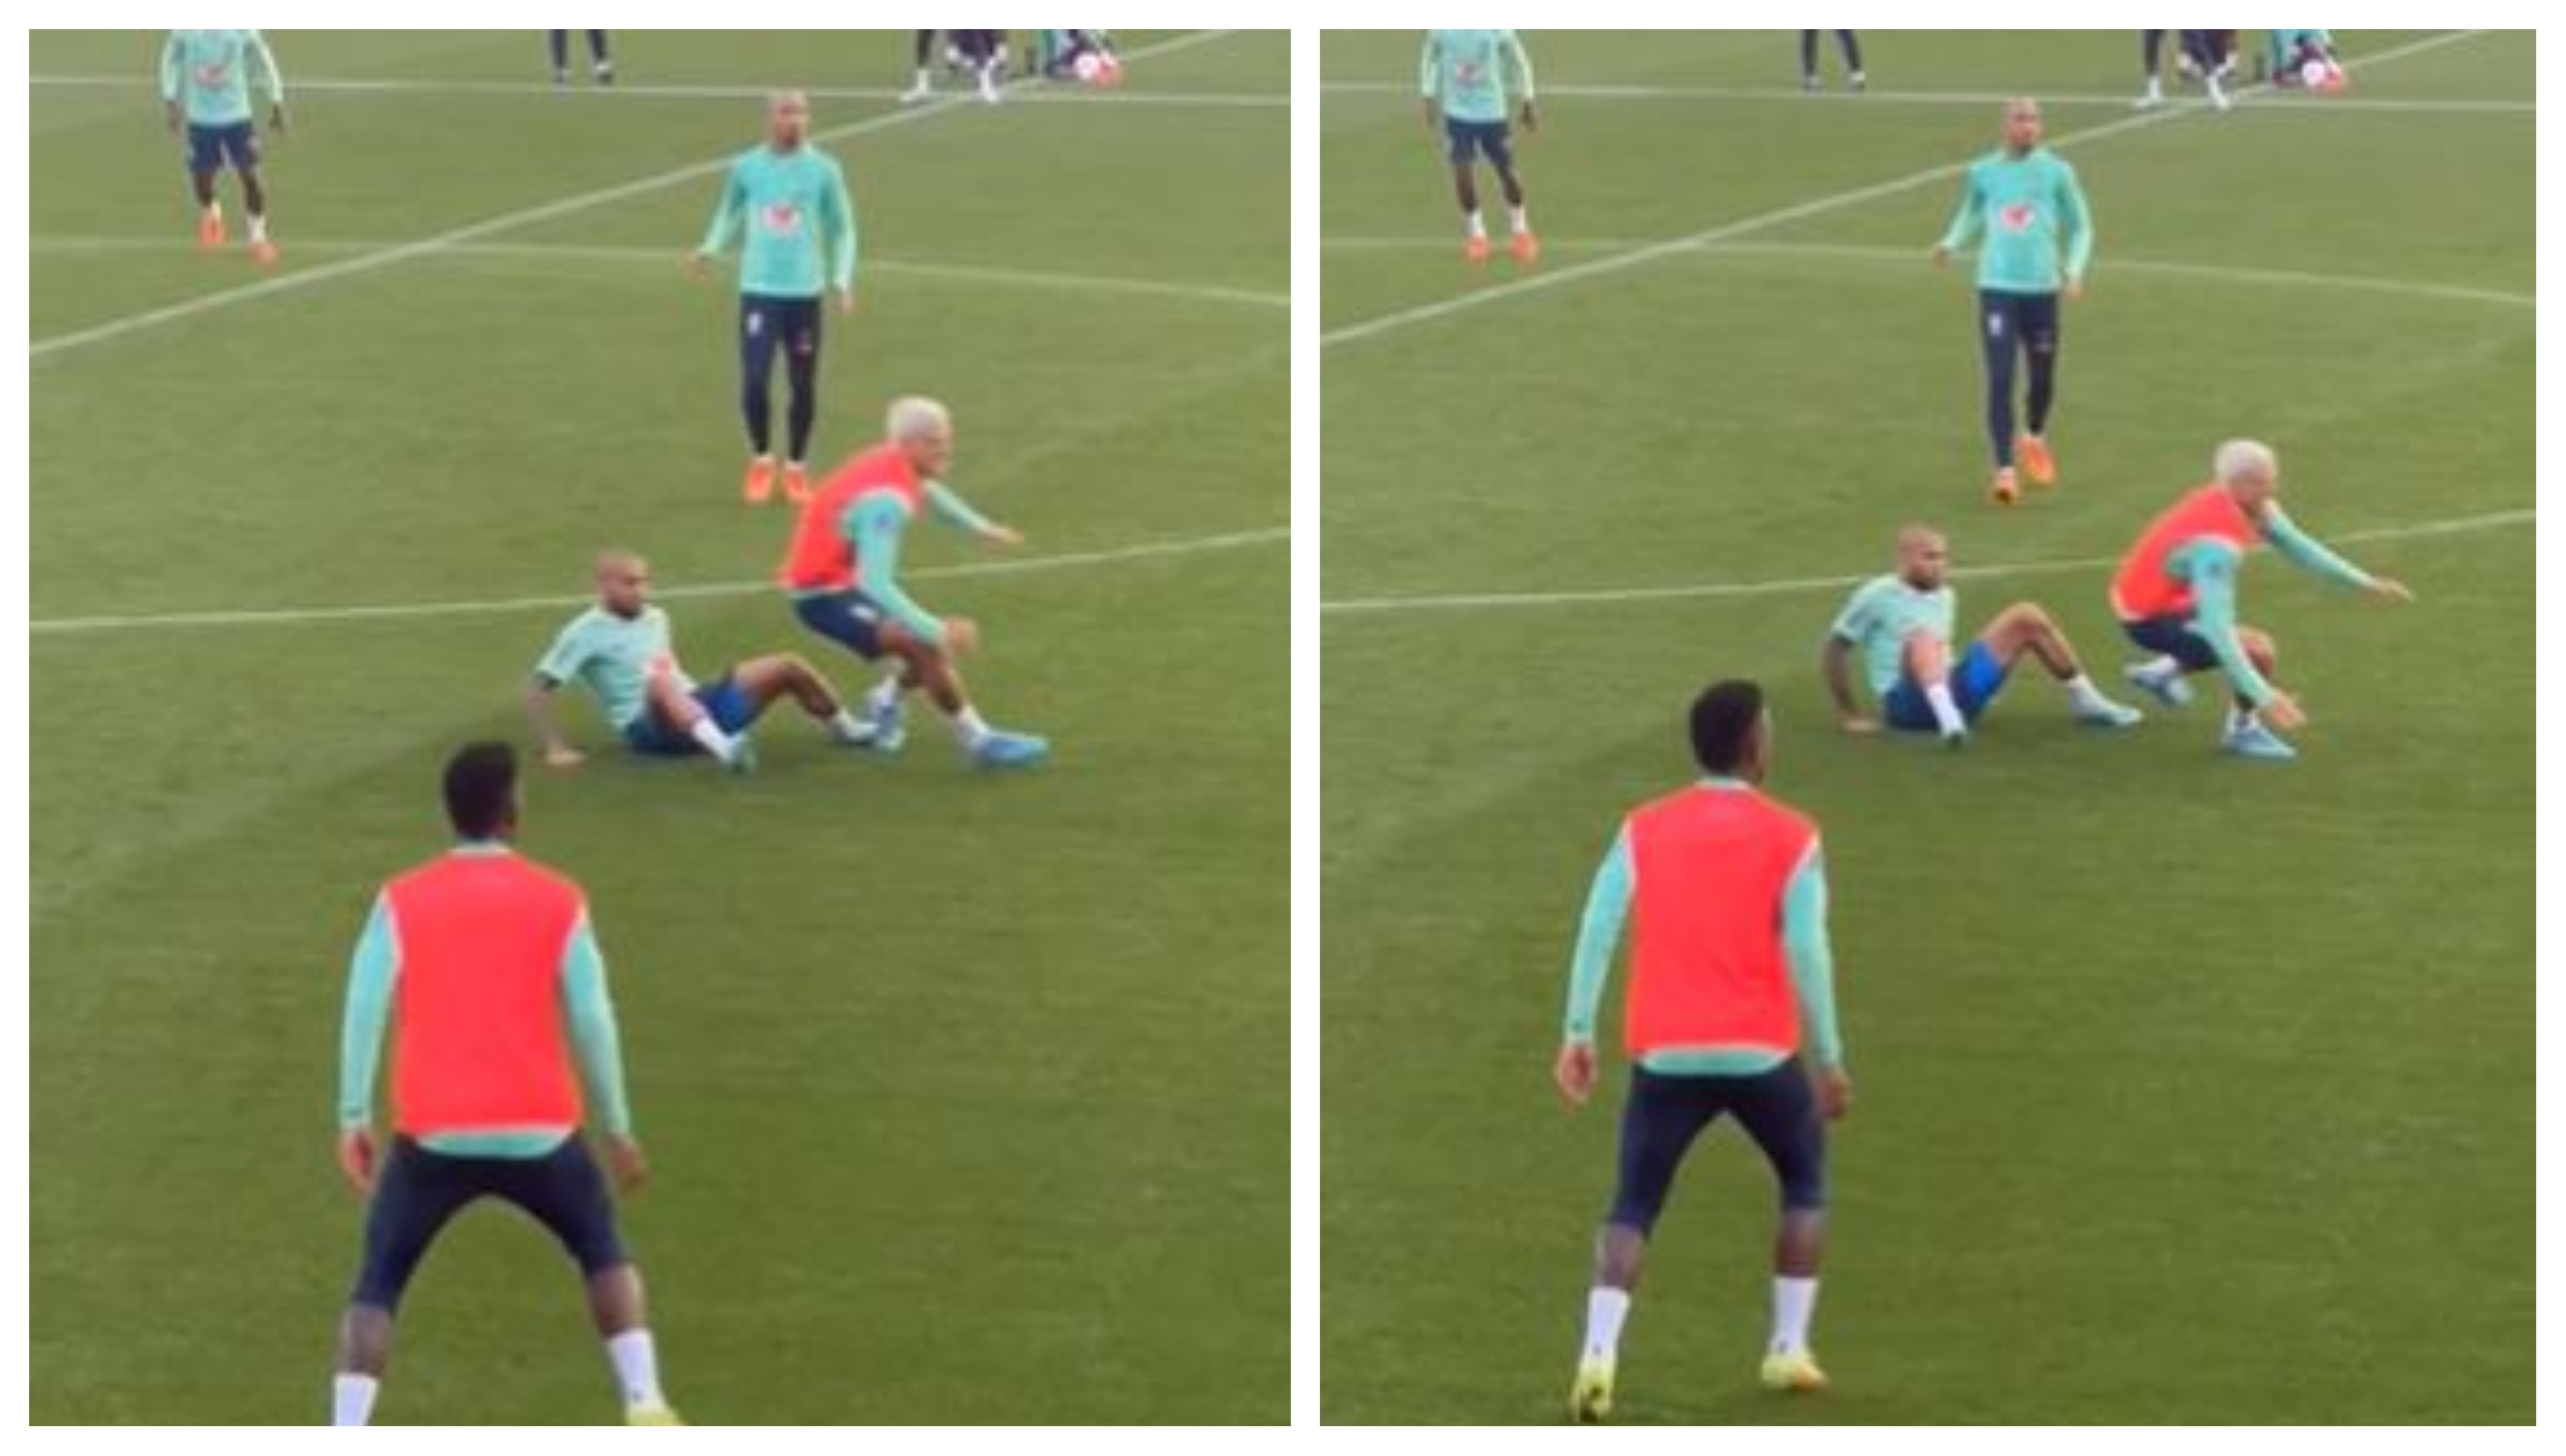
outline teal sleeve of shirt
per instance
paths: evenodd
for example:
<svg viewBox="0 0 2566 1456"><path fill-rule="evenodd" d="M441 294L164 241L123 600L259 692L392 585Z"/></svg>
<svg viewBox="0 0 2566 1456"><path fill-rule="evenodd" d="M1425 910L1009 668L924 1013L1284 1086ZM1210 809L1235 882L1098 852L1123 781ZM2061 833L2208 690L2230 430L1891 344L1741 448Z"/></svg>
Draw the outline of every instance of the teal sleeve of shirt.
<svg viewBox="0 0 2566 1456"><path fill-rule="evenodd" d="M1593 1044L1597 1016L1621 937L1636 884L1627 825L1619 833L1595 874L1584 912L1574 953L1562 1037L1572 1043Z"/></svg>
<svg viewBox="0 0 2566 1456"><path fill-rule="evenodd" d="M165 103L179 100L181 78L183 73L178 35L173 31L165 38L159 71L160 93Z"/></svg>
<svg viewBox="0 0 2566 1456"><path fill-rule="evenodd" d="M1833 958L1827 927L1828 891L1821 849L1815 843L1786 887L1782 916L1782 939L1802 1021L1804 1042L1821 1067L1840 1067L1844 1062L1833 991Z"/></svg>
<svg viewBox="0 0 2566 1456"><path fill-rule="evenodd" d="M2058 196L2061 218L2067 241L2067 253L2064 268L2067 279L2082 279L2090 263L2095 241L2095 233L2091 213L2076 175L2072 169L2062 169Z"/></svg>
<svg viewBox="0 0 2566 1456"><path fill-rule="evenodd" d="M271 107L282 107L284 102L284 87L281 74L272 53L259 32L251 31L245 49L251 78L264 80Z"/></svg>
<svg viewBox="0 0 2566 1456"><path fill-rule="evenodd" d="M941 645L944 638L943 624L906 594L898 577L900 541L905 525L905 513L898 500L886 492L864 496L848 508L843 526L854 547L865 594L909 630L931 645Z"/></svg>
<svg viewBox="0 0 2566 1456"><path fill-rule="evenodd" d="M834 287L843 294L854 289L858 263L859 232L855 208L843 172L839 172L832 179L827 202L831 215L829 219L833 240L831 274Z"/></svg>
<svg viewBox="0 0 2566 1456"><path fill-rule="evenodd" d="M561 979L565 1013L574 1051L591 1102L592 1119L609 1134L631 1136L632 1120L626 1095L619 1032L602 954L585 912L563 953Z"/></svg>
<svg viewBox="0 0 2566 1456"><path fill-rule="evenodd" d="M1430 100L1438 98L1439 65L1436 53L1437 47L1436 38L1432 32L1428 32L1424 41L1419 66L1419 93L1421 98Z"/></svg>
<svg viewBox="0 0 2566 1456"><path fill-rule="evenodd" d="M1955 253L1965 250L1976 236L1982 222L1982 210L1977 171L1973 166L1964 180L1962 196L1938 244L1942 249Z"/></svg>
<svg viewBox="0 0 2566 1456"><path fill-rule="evenodd" d="M2244 650L2236 630L2236 579L2242 556L2227 541L2200 537L2178 549L2174 559L2181 561L2195 598L2194 629L2209 645L2239 695L2258 706L2269 700L2272 690Z"/></svg>
<svg viewBox="0 0 2566 1456"><path fill-rule="evenodd" d="M927 481L924 487L924 495L933 514L943 522L976 534L982 534L994 529L994 523L977 511L942 481Z"/></svg>
<svg viewBox="0 0 2566 1456"><path fill-rule="evenodd" d="M388 899L379 893L352 958L343 1022L339 1082L339 1120L342 1128L366 1126L372 1121L373 1096L383 1040L390 1015L392 995L398 972L398 954Z"/></svg>
<svg viewBox="0 0 2566 1456"><path fill-rule="evenodd" d="M743 163L734 163L727 174L714 212L698 250L706 256L718 256L726 251L744 223L745 216Z"/></svg>
<svg viewBox="0 0 2566 1456"><path fill-rule="evenodd" d="M2336 554L2301 530L2277 505L2267 506L2263 525L2265 535L2278 553L2298 567L2338 584L2359 589L2368 589L2375 579L2367 572Z"/></svg>
<svg viewBox="0 0 2566 1456"><path fill-rule="evenodd" d="M1520 84L1520 99L1527 104L1535 100L1535 85L1533 69L1526 49L1515 32L1510 30L1504 33L1505 53L1512 65Z"/></svg>

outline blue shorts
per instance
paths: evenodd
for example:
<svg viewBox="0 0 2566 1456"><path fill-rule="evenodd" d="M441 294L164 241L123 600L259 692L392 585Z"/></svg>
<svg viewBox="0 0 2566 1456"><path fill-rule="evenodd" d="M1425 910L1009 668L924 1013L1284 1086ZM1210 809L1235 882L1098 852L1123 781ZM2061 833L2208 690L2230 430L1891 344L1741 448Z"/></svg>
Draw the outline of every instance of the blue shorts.
<svg viewBox="0 0 2566 1456"><path fill-rule="evenodd" d="M2220 666L2217 656L2208 641L2191 629L2190 618L2181 615L2166 614L2124 622L2124 629L2131 640L2145 650L2174 657L2187 671L2197 672L2215 670Z"/></svg>
<svg viewBox="0 0 2566 1456"><path fill-rule="evenodd" d="M880 606L860 590L851 590L796 598L793 604L796 616L808 628L871 661L881 658L885 649L880 635L886 614Z"/></svg>
<svg viewBox="0 0 2566 1456"><path fill-rule="evenodd" d="M2000 693L2009 670L1983 641L1973 641L1949 674L1948 687L1964 719L1973 723L1989 703ZM1933 731L1939 727L1924 691L1912 677L1904 676L1882 699L1883 719L1893 728L1912 731Z"/></svg>
<svg viewBox="0 0 2566 1456"><path fill-rule="evenodd" d="M2010 354L2019 347L2035 354L2055 354L2061 337L2058 293L2025 294L1982 289L1978 295L1982 343L1989 354Z"/></svg>
<svg viewBox="0 0 2566 1456"><path fill-rule="evenodd" d="M368 1208L362 1269L351 1302L389 1312L396 1311L405 1288L433 1240L456 1213L484 1196L496 1197L519 1208L552 1233L588 1277L630 1263L617 1231L612 1201L603 1175L582 1139L575 1132L553 1151L536 1158L465 1156L435 1152L405 1135L394 1138Z"/></svg>
<svg viewBox="0 0 2566 1456"><path fill-rule="evenodd" d="M1467 166L1475 154L1484 155L1491 165L1501 170L1511 168L1510 129L1506 121L1474 121L1458 120L1447 116L1444 120L1448 159L1454 166Z"/></svg>
<svg viewBox="0 0 2566 1456"><path fill-rule="evenodd" d="M219 171L227 160L235 171L245 172L255 168L259 160L257 135L253 123L245 121L223 125L187 124L187 168L193 174L207 174Z"/></svg>
<svg viewBox="0 0 2566 1456"><path fill-rule="evenodd" d="M1652 1230L1668 1196L1681 1161L1700 1132L1724 1115L1732 1115L1765 1156L1775 1175L1783 1210L1820 1210L1826 1205L1825 1126L1807 1071L1796 1056L1767 1072L1750 1076L1664 1075L1637 1068L1633 1073L1622 1125L1618 1187L1607 1221L1645 1234Z"/></svg>
<svg viewBox="0 0 2566 1456"><path fill-rule="evenodd" d="M770 369L774 353L781 348L790 357L817 359L822 343L824 312L820 298L790 298L742 293L740 301L740 337L743 366L760 378Z"/></svg>
<svg viewBox="0 0 2566 1456"><path fill-rule="evenodd" d="M752 703L727 670L717 681L696 687L691 696L724 734L736 734L751 726L756 716ZM644 754L680 756L700 752L700 746L689 734L664 721L655 709L645 704L642 713L624 728L627 747Z"/></svg>

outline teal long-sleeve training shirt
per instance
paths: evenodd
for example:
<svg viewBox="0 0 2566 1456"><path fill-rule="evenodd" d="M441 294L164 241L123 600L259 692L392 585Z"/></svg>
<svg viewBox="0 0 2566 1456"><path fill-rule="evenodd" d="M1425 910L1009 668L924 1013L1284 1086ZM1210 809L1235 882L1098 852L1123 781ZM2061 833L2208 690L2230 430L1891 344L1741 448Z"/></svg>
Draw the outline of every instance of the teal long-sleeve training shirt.
<svg viewBox="0 0 2566 1456"><path fill-rule="evenodd" d="M1820 1067L1841 1067L1844 1057L1833 992L1833 956L1826 924L1828 891L1821 850L1814 844L1786 886L1781 927L1786 959L1800 1009L1805 1044ZM1600 865L1590 889L1572 961L1562 1035L1567 1042L1593 1044L1597 1017L1636 888L1636 876L1627 826L1619 833ZM1742 1076L1767 1072L1788 1060L1765 1047L1664 1048L1643 1058L1642 1067L1660 1075ZM1714 777L1703 782L1712 789L1742 789L1741 781Z"/></svg>
<svg viewBox="0 0 2566 1456"><path fill-rule="evenodd" d="M925 609L907 591L899 575L902 541L910 516L899 496L886 490L865 493L849 503L840 521L841 530L853 546L864 593L896 620L930 645L942 645L946 633L941 619ZM927 481L922 491L930 512L938 520L976 535L993 530L995 525L942 481Z"/></svg>
<svg viewBox="0 0 2566 1456"><path fill-rule="evenodd" d="M788 299L817 299L828 288L852 292L857 276L859 235L856 210L839 161L807 142L786 152L765 144L746 151L733 163L698 251L707 256L721 256L736 239L742 243L738 288L743 295Z"/></svg>
<svg viewBox="0 0 2566 1456"><path fill-rule="evenodd" d="M2095 240L2093 219L2073 166L2046 149L2037 148L2017 158L2000 149L1968 166L1961 199L1938 246L1957 254L1983 235L1975 283L1981 291L2016 294L2059 293L2064 282L2082 280L2091 262Z"/></svg>
<svg viewBox="0 0 2566 1456"><path fill-rule="evenodd" d="M2273 687L2253 665L2237 633L2238 584L2244 558L2231 543L2215 537L2196 537L2178 546L2167 558L2167 571L2191 586L2194 598L2193 631L2207 642L2237 693L2258 707L2269 701ZM2372 587L2376 578L2305 533L2275 504L2266 505L2260 525L2265 538L2285 560L2325 580L2358 590Z"/></svg>
<svg viewBox="0 0 2566 1456"><path fill-rule="evenodd" d="M380 1057L399 973L398 940L388 899L379 894L352 958L341 1044L338 1118L343 1129L370 1125ZM619 1034L603 957L585 912L562 953L561 984L567 1027L598 1124L613 1135L630 1136L633 1125L625 1091ZM533 1158L548 1154L576 1132L575 1128L477 1128L424 1138L430 1150L462 1156ZM491 842L467 842L451 852L478 855L510 853L504 846Z"/></svg>

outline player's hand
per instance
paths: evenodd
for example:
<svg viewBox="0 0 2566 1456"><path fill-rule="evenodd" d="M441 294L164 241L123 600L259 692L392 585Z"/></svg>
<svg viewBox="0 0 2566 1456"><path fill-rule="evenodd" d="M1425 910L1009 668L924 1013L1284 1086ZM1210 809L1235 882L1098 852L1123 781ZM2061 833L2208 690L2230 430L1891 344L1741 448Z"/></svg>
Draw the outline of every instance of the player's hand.
<svg viewBox="0 0 2566 1456"><path fill-rule="evenodd" d="M1853 1087L1849 1075L1840 1067L1825 1067L1815 1070L1811 1077L1822 1114L1828 1121L1841 1120L1849 1113L1853 1100Z"/></svg>
<svg viewBox="0 0 2566 1456"><path fill-rule="evenodd" d="M1539 124L1535 107L1532 102L1527 101L1522 104L1520 111L1520 123L1526 134L1538 132Z"/></svg>
<svg viewBox="0 0 2566 1456"><path fill-rule="evenodd" d="M2081 300L2084 294L2084 284L2081 277L2069 277L2065 282L2063 293L2064 299L2071 302Z"/></svg>
<svg viewBox="0 0 2566 1456"><path fill-rule="evenodd" d="M604 1140L613 1182L618 1193L629 1194L639 1188L648 1177L648 1166L641 1144L629 1135L608 1134Z"/></svg>
<svg viewBox="0 0 2566 1456"><path fill-rule="evenodd" d="M1421 112L1424 122L1429 130L1437 129L1439 119L1439 108L1435 98L1423 98Z"/></svg>
<svg viewBox="0 0 2566 1456"><path fill-rule="evenodd" d="M2411 603L2415 601L2414 593L2400 581L2388 578L2374 578L2367 589L2373 595L2382 599L2402 603Z"/></svg>
<svg viewBox="0 0 2566 1456"><path fill-rule="evenodd" d="M278 105L271 108L270 124L272 131L280 135L290 130L287 112L283 106Z"/></svg>
<svg viewBox="0 0 2566 1456"><path fill-rule="evenodd" d="M838 311L841 316L851 316L856 310L856 297L852 288L839 290L837 294Z"/></svg>
<svg viewBox="0 0 2566 1456"><path fill-rule="evenodd" d="M1840 727L1847 733L1857 735L1866 735L1875 734L1880 731L1880 724L1875 718L1859 713L1845 715L1840 721Z"/></svg>
<svg viewBox="0 0 2566 1456"><path fill-rule="evenodd" d="M179 103L173 100L164 102L165 122L168 129L174 132L180 128L182 121L182 111Z"/></svg>
<svg viewBox="0 0 2566 1456"><path fill-rule="evenodd" d="M1932 249L1930 255L1930 259L1934 267L1942 267L1948 264L1952 256L1951 248L1937 243Z"/></svg>
<svg viewBox="0 0 2566 1456"><path fill-rule="evenodd" d="M1592 1043L1571 1041L1562 1044L1555 1062L1554 1080L1563 1096L1573 1104L1582 1106L1589 1100L1596 1079L1596 1054Z"/></svg>
<svg viewBox="0 0 2566 1456"><path fill-rule="evenodd" d="M951 616L944 619L941 645L948 655L958 656L976 650L981 633L975 621L967 617Z"/></svg>
<svg viewBox="0 0 2566 1456"><path fill-rule="evenodd" d="M548 767L558 770L567 770L579 767L585 760L585 755L580 751L566 744L557 744L546 747L544 754L544 762Z"/></svg>
<svg viewBox="0 0 2566 1456"><path fill-rule="evenodd" d="M696 277L703 277L709 274L712 262L712 256L699 250L688 254L684 266L689 274Z"/></svg>
<svg viewBox="0 0 2566 1456"><path fill-rule="evenodd" d="M370 1126L356 1126L342 1129L338 1145L338 1160L343 1171L360 1194L368 1194L374 1189L378 1170L377 1147Z"/></svg>
<svg viewBox="0 0 2566 1456"><path fill-rule="evenodd" d="M2307 715L2293 695L2275 687L2258 711L2275 726L2285 730L2294 730L2304 725Z"/></svg>
<svg viewBox="0 0 2566 1456"><path fill-rule="evenodd" d="M982 539L996 545L1011 548L1022 546L1025 539L1022 533L1011 527L993 524L982 533Z"/></svg>

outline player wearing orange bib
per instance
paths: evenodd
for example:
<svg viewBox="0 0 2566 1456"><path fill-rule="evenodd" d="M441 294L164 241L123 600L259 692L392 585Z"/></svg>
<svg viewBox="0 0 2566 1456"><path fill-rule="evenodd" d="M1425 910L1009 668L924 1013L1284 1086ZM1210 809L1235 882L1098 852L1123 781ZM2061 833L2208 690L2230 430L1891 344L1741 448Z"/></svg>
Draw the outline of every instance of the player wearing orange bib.
<svg viewBox="0 0 2566 1456"><path fill-rule="evenodd" d="M954 659L979 641L978 626L967 617L934 615L909 596L899 574L904 531L921 515L931 515L990 543L1011 547L1022 543L1021 534L982 516L941 480L953 453L952 425L945 407L931 399L904 396L889 406L886 441L849 458L819 487L802 509L779 579L803 624L870 662L890 655L896 666L867 698L871 749L893 753L904 742L902 695L920 687L951 720L958 745L972 762L986 768L1029 767L1049 754L1044 738L993 728L969 701Z"/></svg>
<svg viewBox="0 0 2566 1456"><path fill-rule="evenodd" d="M1618 1189L1597 1243L1586 1337L1570 1402L1578 1420L1600 1421L1611 1409L1620 1337L1647 1245L1682 1158L1700 1131L1732 1114L1773 1168L1780 1194L1771 1338L1760 1376L1767 1387L1806 1391L1827 1382L1807 1343L1824 1236L1826 1120L1844 1115L1852 1097L1835 1016L1823 865L1815 825L1757 790L1771 757L1771 727L1759 685L1730 680L1712 685L1691 706L1691 738L1704 780L1631 812L1595 878L1578 937L1555 1079L1573 1104L1588 1100L1597 1077L1596 1018L1626 916L1637 912L1624 1041L1634 1069L1622 1125Z"/></svg>
<svg viewBox="0 0 2566 1456"><path fill-rule="evenodd" d="M2119 566L2111 590L2113 607L2131 640L2156 656L2127 668L2129 681L2174 706L2189 701L2185 674L2215 669L2226 674L2235 695L2221 741L2226 752L2254 759L2287 760L2297 752L2270 730L2297 728L2305 717L2294 697L2269 680L2277 660L2277 644L2269 634L2237 621L2237 582L2249 547L2265 542L2294 564L2329 580L2393 601L2412 602L2412 592L2394 579L2374 576L2335 554L2298 529L2278 505L2278 461L2269 447L2249 439L2221 444L2213 460L2213 480L2187 494L2150 524Z"/></svg>

